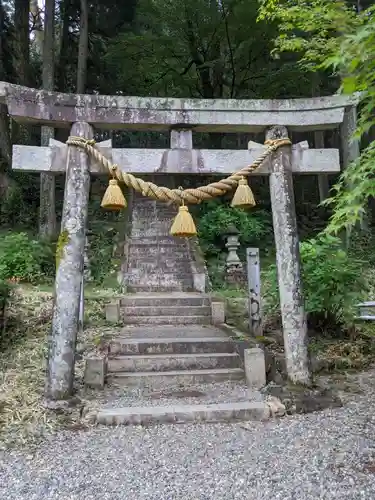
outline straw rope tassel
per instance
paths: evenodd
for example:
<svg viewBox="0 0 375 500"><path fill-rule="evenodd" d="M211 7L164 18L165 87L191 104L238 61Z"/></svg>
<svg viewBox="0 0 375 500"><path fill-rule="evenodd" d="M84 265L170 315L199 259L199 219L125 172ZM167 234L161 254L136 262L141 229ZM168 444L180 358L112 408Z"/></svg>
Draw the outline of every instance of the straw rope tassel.
<svg viewBox="0 0 375 500"><path fill-rule="evenodd" d="M126 200L115 176L115 171L117 167L113 165L112 172L113 178L109 180L109 184L105 192L101 203L101 207L106 209L115 211L119 211L123 209L127 206Z"/></svg>
<svg viewBox="0 0 375 500"><path fill-rule="evenodd" d="M178 212L173 221L170 233L173 236L185 238L190 237L196 236L197 234L196 226L187 206L186 207L183 201L181 206L179 206ZM178 190L183 190L182 186Z"/></svg>
<svg viewBox="0 0 375 500"><path fill-rule="evenodd" d="M256 205L253 193L244 176L238 181L238 186L233 197L231 204L232 207L247 208L251 208Z"/></svg>

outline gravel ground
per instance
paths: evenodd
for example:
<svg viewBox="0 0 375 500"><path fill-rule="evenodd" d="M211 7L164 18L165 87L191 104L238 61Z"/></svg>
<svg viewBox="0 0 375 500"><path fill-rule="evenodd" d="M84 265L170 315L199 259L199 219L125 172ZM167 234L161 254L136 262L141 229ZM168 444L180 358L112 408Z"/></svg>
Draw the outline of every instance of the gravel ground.
<svg viewBox="0 0 375 500"><path fill-rule="evenodd" d="M368 388L368 392L351 396L345 408L302 416L289 417L265 423L251 423L246 430L240 424L226 425L170 425L146 428L136 427L109 428L97 427L86 431L70 432L65 431L51 438L33 453L14 451L0 455L0 498L23 500L123 500L129 498L133 500L264 500L308 500L312 499L371 500L375 499L375 396L372 383L374 377L372 373L365 381Z"/></svg>

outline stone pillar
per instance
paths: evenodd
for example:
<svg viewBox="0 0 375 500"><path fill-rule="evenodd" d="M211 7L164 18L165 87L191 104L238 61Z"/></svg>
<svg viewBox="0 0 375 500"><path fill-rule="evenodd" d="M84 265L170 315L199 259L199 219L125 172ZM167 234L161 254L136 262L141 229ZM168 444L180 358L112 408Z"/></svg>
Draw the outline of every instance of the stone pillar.
<svg viewBox="0 0 375 500"><path fill-rule="evenodd" d="M190 150L193 148L192 137L192 131L189 129L172 129L170 135L170 149L186 149Z"/></svg>
<svg viewBox="0 0 375 500"><path fill-rule="evenodd" d="M270 189L273 219L280 300L286 361L288 375L291 381L308 385L311 381L307 342L307 327L302 288L299 246L296 218L291 165L291 146L282 146L272 155L272 172L270 176ZM285 126L273 126L267 131L266 139L278 139L288 137L288 132Z"/></svg>
<svg viewBox="0 0 375 500"><path fill-rule="evenodd" d="M57 230L56 223L55 182L55 175L50 172L40 172L40 196L39 219L39 236L46 238L50 238L56 235ZM43 126L41 128L41 146L49 146L49 142L51 138L54 138L54 128Z"/></svg>
<svg viewBox="0 0 375 500"><path fill-rule="evenodd" d="M342 151L342 160L344 169L353 161L357 159L360 155L360 149L358 140L352 137L357 127L357 113L356 106L350 106L345 109L344 118L340 131Z"/></svg>
<svg viewBox="0 0 375 500"><path fill-rule="evenodd" d="M247 248L247 270L248 292L249 331L255 337L263 335L262 312L261 291L260 264L259 248Z"/></svg>
<svg viewBox="0 0 375 500"><path fill-rule="evenodd" d="M48 400L60 400L65 399L72 395L74 375L75 351L79 317L81 294L81 285L83 281L85 240L85 232L87 221L90 183L89 158L83 150L70 146L68 152L66 179L61 227L61 231L57 247L56 261L55 298L49 347L46 384L45 391ZM77 122L72 126L71 135L84 137L89 139L93 138L93 131L91 126L84 122Z"/></svg>
<svg viewBox="0 0 375 500"><path fill-rule="evenodd" d="M343 169L347 168L351 162L355 161L360 155L360 145L358 139L354 139L353 136L357 128L357 109L355 105L345 108L344 118L340 128L340 132L342 156L342 163ZM362 230L368 229L368 222L365 214L365 218L361 221L359 225ZM347 247L349 244L349 231L347 231L345 236Z"/></svg>
<svg viewBox="0 0 375 500"><path fill-rule="evenodd" d="M319 196L320 202L322 202L329 197L329 179L327 174L318 174L318 180ZM324 131L314 131L314 147L317 149L324 149L325 145L324 135Z"/></svg>

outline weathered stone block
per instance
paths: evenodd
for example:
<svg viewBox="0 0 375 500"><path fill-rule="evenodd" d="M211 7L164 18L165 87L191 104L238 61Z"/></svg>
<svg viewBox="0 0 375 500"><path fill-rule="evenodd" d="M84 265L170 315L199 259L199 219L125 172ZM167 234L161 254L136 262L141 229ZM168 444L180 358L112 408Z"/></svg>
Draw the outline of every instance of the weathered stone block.
<svg viewBox="0 0 375 500"><path fill-rule="evenodd" d="M265 356L263 350L260 348L252 348L250 349L245 349L244 354L244 365L246 378L248 386L253 389L260 389L266 385L266 373Z"/></svg>
<svg viewBox="0 0 375 500"><path fill-rule="evenodd" d="M94 388L104 388L105 381L106 377L107 367L107 359L104 357L91 357L86 359L85 367L84 380L85 385Z"/></svg>
<svg viewBox="0 0 375 500"><path fill-rule="evenodd" d="M111 304L106 304L105 308L106 320L107 322L114 323L119 323L120 321L120 304L118 303L109 303Z"/></svg>
<svg viewBox="0 0 375 500"><path fill-rule="evenodd" d="M204 293L206 289L206 275L203 273L195 273L194 271L193 276L193 286L195 291L202 293Z"/></svg>
<svg viewBox="0 0 375 500"><path fill-rule="evenodd" d="M245 270L241 267L230 267L226 270L225 281L230 285L236 285L243 286L247 284L247 278Z"/></svg>
<svg viewBox="0 0 375 500"><path fill-rule="evenodd" d="M225 303L223 302L214 302L214 300L211 304L212 318L212 324L215 325L219 325L225 323Z"/></svg>

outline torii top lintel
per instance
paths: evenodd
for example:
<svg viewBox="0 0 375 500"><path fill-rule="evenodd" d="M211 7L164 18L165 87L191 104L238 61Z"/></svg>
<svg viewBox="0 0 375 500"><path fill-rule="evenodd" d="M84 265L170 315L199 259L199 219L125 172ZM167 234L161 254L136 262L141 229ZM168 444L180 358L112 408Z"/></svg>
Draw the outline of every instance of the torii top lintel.
<svg viewBox="0 0 375 500"><path fill-rule="evenodd" d="M59 128L70 127L74 122L85 121L100 129L168 130L174 127L188 127L200 132L252 132L261 131L271 125L284 125L293 130L319 130L336 128L343 122L345 109L357 104L357 98L339 95L315 98L282 100L198 99L131 97L123 96L87 95L63 93L41 90L0 82L0 103L5 103L12 118L23 123L39 123Z"/></svg>

